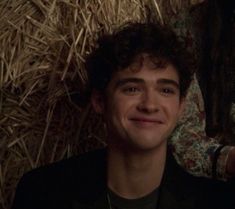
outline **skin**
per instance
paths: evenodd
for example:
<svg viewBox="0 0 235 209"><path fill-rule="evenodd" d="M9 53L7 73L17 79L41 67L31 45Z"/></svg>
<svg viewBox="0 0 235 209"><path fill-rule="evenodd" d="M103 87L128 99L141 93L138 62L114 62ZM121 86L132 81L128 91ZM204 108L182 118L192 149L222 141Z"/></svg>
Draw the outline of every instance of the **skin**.
<svg viewBox="0 0 235 209"><path fill-rule="evenodd" d="M166 155L167 139L173 130L183 110L184 102L180 97L178 72L170 63L163 68L156 68L147 57L145 58L142 65L139 69L135 70L130 66L130 67L117 72L113 75L106 89L105 95L94 91L92 97L92 103L94 108L98 113L102 114L107 126L108 136L108 184L109 188L119 195L125 198L132 199L142 197L149 193L159 186L162 178L165 162Z"/></svg>

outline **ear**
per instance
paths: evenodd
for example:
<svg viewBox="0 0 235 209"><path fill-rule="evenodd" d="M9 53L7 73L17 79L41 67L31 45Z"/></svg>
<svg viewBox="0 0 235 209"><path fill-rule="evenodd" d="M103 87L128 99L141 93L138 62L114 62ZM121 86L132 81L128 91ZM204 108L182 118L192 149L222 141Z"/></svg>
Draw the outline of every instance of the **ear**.
<svg viewBox="0 0 235 209"><path fill-rule="evenodd" d="M93 108L94 109L96 113L102 114L104 111L104 96L100 91L94 90L93 89L91 96L91 101Z"/></svg>

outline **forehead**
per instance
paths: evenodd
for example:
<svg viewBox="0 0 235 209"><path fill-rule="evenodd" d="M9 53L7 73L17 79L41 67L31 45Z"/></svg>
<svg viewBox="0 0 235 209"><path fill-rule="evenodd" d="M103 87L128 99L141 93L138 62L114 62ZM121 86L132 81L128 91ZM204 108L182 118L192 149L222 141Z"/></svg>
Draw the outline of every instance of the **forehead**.
<svg viewBox="0 0 235 209"><path fill-rule="evenodd" d="M111 79L111 83L114 83L119 81L120 80L128 78L138 78L147 83L157 83L158 80L167 79L167 80L171 80L175 82L179 85L179 78L178 73L175 67L171 64L169 64L165 63L165 64L161 66L157 66L152 62L149 60L144 60L141 65L135 63L124 69L118 71L113 75Z"/></svg>

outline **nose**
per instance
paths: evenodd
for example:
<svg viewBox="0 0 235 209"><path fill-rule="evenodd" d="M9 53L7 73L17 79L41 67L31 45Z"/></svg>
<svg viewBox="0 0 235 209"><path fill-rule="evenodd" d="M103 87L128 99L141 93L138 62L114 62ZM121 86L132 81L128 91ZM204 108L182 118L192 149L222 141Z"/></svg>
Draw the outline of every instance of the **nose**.
<svg viewBox="0 0 235 209"><path fill-rule="evenodd" d="M151 113L159 111L159 98L158 100L156 92L152 91L148 91L144 93L141 97L138 105L137 108L139 111L147 113Z"/></svg>

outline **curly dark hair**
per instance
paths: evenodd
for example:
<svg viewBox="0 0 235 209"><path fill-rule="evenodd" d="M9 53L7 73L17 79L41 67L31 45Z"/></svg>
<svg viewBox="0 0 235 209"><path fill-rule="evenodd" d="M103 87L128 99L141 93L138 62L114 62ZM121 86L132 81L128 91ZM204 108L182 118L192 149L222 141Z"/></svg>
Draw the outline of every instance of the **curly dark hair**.
<svg viewBox="0 0 235 209"><path fill-rule="evenodd" d="M124 69L128 67L135 62L138 57L146 53L152 60L154 64L159 65L156 67L163 67L171 63L176 69L179 75L180 83L180 93L181 97L185 96L191 81L193 72L192 67L192 60L190 55L184 46L184 43L181 42L168 26L163 26L157 23L130 23L125 25L111 34L106 34L99 38L97 46L86 59L85 66L88 72L89 86L89 90L94 89L103 92L107 86L114 72Z"/></svg>

